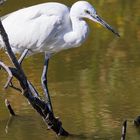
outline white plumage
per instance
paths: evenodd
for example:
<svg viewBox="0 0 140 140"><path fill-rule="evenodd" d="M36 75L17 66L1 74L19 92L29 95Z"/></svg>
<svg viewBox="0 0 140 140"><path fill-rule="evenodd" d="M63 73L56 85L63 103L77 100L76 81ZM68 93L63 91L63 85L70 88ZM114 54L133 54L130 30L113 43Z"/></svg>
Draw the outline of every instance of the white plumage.
<svg viewBox="0 0 140 140"><path fill-rule="evenodd" d="M41 4L27 8L22 9L12 13L2 18L2 23L8 35L10 44L12 49L14 53L22 54L19 60L20 65L21 64L25 56L41 52L45 52L45 61L42 76L42 86L44 90L44 93L47 98L48 104L51 111L52 107L49 94L48 92L46 75L48 68L48 63L51 55L60 51L66 49L79 46L84 42L88 35L89 29L87 24L84 20L84 18L87 18L98 23L99 23L105 27L110 30L118 36L120 35L104 21L98 16L95 10L92 5L85 1L78 1L72 5L71 9L63 4L57 3L47 3ZM5 47L0 35L0 47ZM8 87L9 83L4 86Z"/></svg>
<svg viewBox="0 0 140 140"><path fill-rule="evenodd" d="M46 3L37 5L19 10L7 15L7 16L3 18L2 23L7 33L9 38L10 44L14 53L23 53L24 49L29 49L29 54L32 54L41 52L45 52L49 54L55 53L68 48L80 46L87 37L89 29L87 24L84 20L83 18L88 18L96 22L98 22L113 32L118 35L114 30L97 15L95 10L88 2L84 1L78 1L70 8L62 4L58 3ZM1 47L5 47L4 46L2 39L0 37L0 41Z"/></svg>

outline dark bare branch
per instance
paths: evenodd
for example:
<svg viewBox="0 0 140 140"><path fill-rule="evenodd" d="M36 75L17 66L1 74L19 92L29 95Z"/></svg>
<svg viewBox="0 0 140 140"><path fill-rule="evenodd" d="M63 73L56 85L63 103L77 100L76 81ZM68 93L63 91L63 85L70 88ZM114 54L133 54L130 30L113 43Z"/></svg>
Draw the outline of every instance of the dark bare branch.
<svg viewBox="0 0 140 140"><path fill-rule="evenodd" d="M33 85L28 81L26 76L13 52L10 46L9 42L8 37L2 24L0 20L0 33L5 44L6 50L11 61L14 64L15 68L9 67L8 67L1 62L2 63L0 63L10 76L14 76L19 82L23 92L23 94L28 100L34 109L40 114L51 129L58 135L64 136L68 136L69 135L68 132L63 129L61 121L57 118L56 119L53 113L50 109L49 107L49 103L47 103L39 97L39 95L37 91ZM6 83L9 83L10 79L9 81ZM11 80L11 77L10 78Z"/></svg>

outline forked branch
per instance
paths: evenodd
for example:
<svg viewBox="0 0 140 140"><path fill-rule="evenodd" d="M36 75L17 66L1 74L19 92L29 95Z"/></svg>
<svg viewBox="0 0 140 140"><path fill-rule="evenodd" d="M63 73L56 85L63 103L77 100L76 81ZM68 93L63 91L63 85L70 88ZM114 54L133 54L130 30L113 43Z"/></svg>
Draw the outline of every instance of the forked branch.
<svg viewBox="0 0 140 140"><path fill-rule="evenodd" d="M11 67L13 68L7 66L2 62L0 62L0 66L7 72L9 76L8 79L11 79L12 76L14 76L19 82L23 92L22 92L23 94L28 100L34 109L42 116L44 120L48 125L48 127L54 131L57 135L66 136L70 135L68 133L68 132L63 129L62 124L60 120L56 118L55 117L53 113L49 108L47 103L39 97L39 94L33 85L28 81L26 76L19 63L10 46L7 34L6 33L1 21L0 22L0 33L5 44L5 47L9 57L14 66L15 67ZM8 80L7 83L11 82ZM7 84L6 85L7 87Z"/></svg>

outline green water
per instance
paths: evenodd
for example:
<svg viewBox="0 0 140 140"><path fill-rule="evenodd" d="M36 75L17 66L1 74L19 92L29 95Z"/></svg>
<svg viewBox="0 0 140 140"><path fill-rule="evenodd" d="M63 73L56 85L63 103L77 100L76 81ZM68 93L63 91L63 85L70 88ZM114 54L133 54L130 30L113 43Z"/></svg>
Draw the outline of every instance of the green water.
<svg viewBox="0 0 140 140"><path fill-rule="evenodd" d="M120 140L122 122L126 119L132 120L133 119L140 114L140 36L140 12L139 10L140 0L89 0L96 8L100 16L113 26L120 32L121 38L117 38L110 32L94 23L88 21L91 32L89 38L81 47L61 52L57 54L51 59L49 67L48 83L54 109L56 116L60 117L63 123L64 128L74 135L67 138L59 138L57 139L78 140ZM0 71L0 140L28 140L32 139L37 140L46 140L44 139L53 140L57 138L52 131L48 131L46 126L39 115L33 110L24 97L12 89L4 90L3 86L6 80L6 74L2 71ZM23 67L30 81L36 86L37 90L42 94L42 90L40 82L40 78L42 70L44 57L42 53L29 58L24 61ZM48 1L46 0L8 0L6 4L0 7L1 16L21 8ZM140 140L140 131L134 127L132 122L128 122L127 140ZM19 116L9 120L9 115L4 103L4 98L8 98L10 101L15 111ZM5 54L0 50L0 59L7 63L9 63ZM56 2L61 2L70 6L76 1L74 0L69 1L69 2L62 0Z"/></svg>

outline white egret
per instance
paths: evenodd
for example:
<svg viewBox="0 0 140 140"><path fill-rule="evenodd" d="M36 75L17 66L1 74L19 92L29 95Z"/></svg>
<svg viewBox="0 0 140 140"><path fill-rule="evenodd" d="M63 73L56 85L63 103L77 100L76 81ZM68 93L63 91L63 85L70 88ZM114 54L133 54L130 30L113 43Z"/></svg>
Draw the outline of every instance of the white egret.
<svg viewBox="0 0 140 140"><path fill-rule="evenodd" d="M98 16L96 11L91 4L86 1L79 1L74 3L71 8L67 7L66 5L54 2L46 3L41 4L22 9L9 14L2 18L2 23L8 35L10 44L12 49L14 53L22 54L19 62L21 63L23 59L26 55L31 55L36 53L45 52L45 62L42 77L42 83L45 95L49 97L48 92L46 76L48 67L48 63L51 56L59 51L80 46L86 39L88 35L89 31L88 25L84 19L86 18L91 20L100 24L118 36L119 35L114 29ZM3 49L5 47L1 37L0 38L0 44Z"/></svg>

